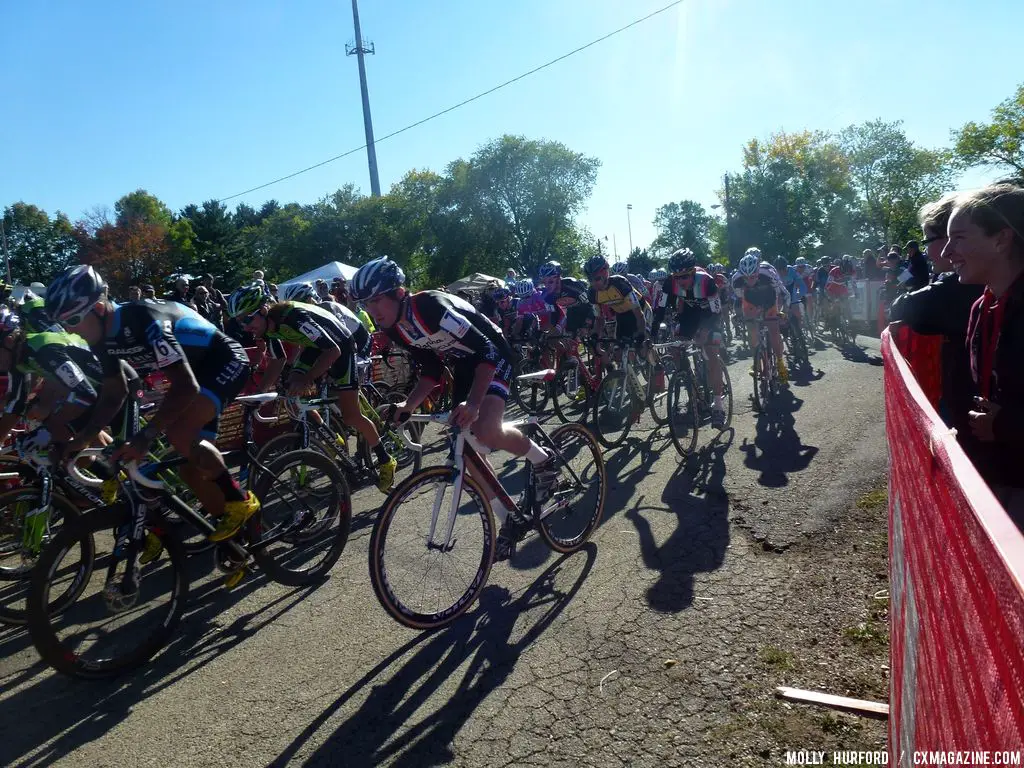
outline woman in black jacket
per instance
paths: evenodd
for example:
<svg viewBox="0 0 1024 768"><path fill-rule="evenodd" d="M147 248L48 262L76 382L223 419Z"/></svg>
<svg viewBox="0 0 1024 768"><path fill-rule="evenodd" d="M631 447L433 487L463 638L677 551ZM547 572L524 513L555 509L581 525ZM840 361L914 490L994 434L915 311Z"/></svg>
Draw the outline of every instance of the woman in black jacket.
<svg viewBox="0 0 1024 768"><path fill-rule="evenodd" d="M986 286L981 297L972 308L967 334L972 373L977 395L968 417L972 433L983 445L985 454L974 463L1020 527L1024 524L1024 188L1009 184L995 184L958 198L948 225L949 241L944 252L962 282Z"/></svg>

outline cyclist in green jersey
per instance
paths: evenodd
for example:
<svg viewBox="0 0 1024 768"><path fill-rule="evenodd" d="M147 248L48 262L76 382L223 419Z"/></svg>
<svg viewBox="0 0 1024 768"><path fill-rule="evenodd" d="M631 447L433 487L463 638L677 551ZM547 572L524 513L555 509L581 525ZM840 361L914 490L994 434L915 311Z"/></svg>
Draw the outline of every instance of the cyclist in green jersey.
<svg viewBox="0 0 1024 768"><path fill-rule="evenodd" d="M289 393L300 395L322 376L327 375L345 424L359 432L378 459L378 489L386 494L393 484L398 462L385 451L375 425L361 413L359 402L359 391L356 370L356 350L351 333L333 314L315 305L288 301L274 303L259 284L254 283L237 289L228 300L228 315L237 318L242 331L268 340L267 348L271 358L283 356L283 351L274 341L287 342L301 347L302 351L295 363L288 384ZM281 369L268 366L268 371Z"/></svg>

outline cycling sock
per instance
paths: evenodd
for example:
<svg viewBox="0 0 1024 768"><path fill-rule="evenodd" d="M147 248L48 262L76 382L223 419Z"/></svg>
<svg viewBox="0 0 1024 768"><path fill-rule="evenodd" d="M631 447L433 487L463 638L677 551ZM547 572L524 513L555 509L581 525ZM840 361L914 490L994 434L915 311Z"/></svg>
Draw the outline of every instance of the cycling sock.
<svg viewBox="0 0 1024 768"><path fill-rule="evenodd" d="M526 457L528 461L535 465L546 461L550 458L547 452L532 440L529 440L529 448Z"/></svg>
<svg viewBox="0 0 1024 768"><path fill-rule="evenodd" d="M231 502L244 501L246 497L241 488L229 472L225 469L218 477L214 478L212 482L219 488L224 495L226 501Z"/></svg>
<svg viewBox="0 0 1024 768"><path fill-rule="evenodd" d="M379 463L385 463L391 460L391 456L387 452L382 443L383 442L379 442L373 449Z"/></svg>

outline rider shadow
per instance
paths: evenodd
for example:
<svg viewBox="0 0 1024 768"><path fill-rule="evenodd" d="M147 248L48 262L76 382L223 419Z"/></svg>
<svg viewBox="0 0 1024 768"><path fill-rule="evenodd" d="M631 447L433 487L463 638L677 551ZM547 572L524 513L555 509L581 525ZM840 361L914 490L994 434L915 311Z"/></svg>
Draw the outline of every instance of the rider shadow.
<svg viewBox="0 0 1024 768"><path fill-rule="evenodd" d="M663 544L658 545L651 524L641 513L646 510L664 512L661 507L640 507L640 499L624 516L637 528L642 557L646 567L659 573L657 581L647 589L646 599L651 609L664 613L675 613L690 607L694 600L694 581L696 573L709 573L722 566L729 542L728 497L722 485L725 473L724 457L730 442L714 442L697 455L698 460L689 463L674 475L660 499L678 519L677 528Z"/></svg>
<svg viewBox="0 0 1024 768"><path fill-rule="evenodd" d="M855 343L844 345L840 350L843 358L849 361L859 363L867 363L871 365L878 366L884 365L881 356L866 353L867 348Z"/></svg>
<svg viewBox="0 0 1024 768"><path fill-rule="evenodd" d="M171 641L154 659L141 668L116 679L77 681L49 670L38 658L13 681L4 681L5 689L41 673L40 681L0 702L0 722L6 726L0 739L4 764L10 764L45 745L45 749L31 758L31 764L51 763L108 732L129 716L138 703L196 672L286 613L324 582L298 590L290 590L224 626L219 621L227 608L266 584L266 577L252 577L227 594L221 587L221 578L214 578L189 591L189 608ZM14 631L10 640L32 648L28 633ZM194 556L188 560L190 577L198 581L197 563L206 559Z"/></svg>
<svg viewBox="0 0 1024 768"><path fill-rule="evenodd" d="M823 378L825 374L823 370L819 369L814 369L812 365L791 366L789 369L789 381L791 385L802 387L807 386Z"/></svg>
<svg viewBox="0 0 1024 768"><path fill-rule="evenodd" d="M378 765L385 762L403 768L446 765L456 759L451 746L460 730L480 704L509 678L521 654L556 620L581 587L595 564L597 547L589 542L581 551L555 560L514 602L506 588L489 584L481 594L478 607L436 635L418 635L419 650L388 680L373 685L362 705L309 756L301 759L305 766ZM349 701L367 687L411 647L409 643L346 690L312 722L270 765L284 766L298 761L299 750ZM444 686L452 691L445 704L416 722L417 711ZM571 577L578 571L568 589L560 589L555 578L565 569ZM515 628L521 619L531 620L525 632L516 637ZM452 686L452 677L466 664L466 669ZM535 620L531 613L540 610Z"/></svg>
<svg viewBox="0 0 1024 768"><path fill-rule="evenodd" d="M803 401L795 397L789 389L783 389L768 409L758 415L756 423L756 434L753 444L744 439L739 449L746 454L744 461L745 467L761 472L757 482L766 487L782 487L788 484L788 474L802 471L807 468L818 451L817 447L803 444L795 429L795 412L802 406Z"/></svg>

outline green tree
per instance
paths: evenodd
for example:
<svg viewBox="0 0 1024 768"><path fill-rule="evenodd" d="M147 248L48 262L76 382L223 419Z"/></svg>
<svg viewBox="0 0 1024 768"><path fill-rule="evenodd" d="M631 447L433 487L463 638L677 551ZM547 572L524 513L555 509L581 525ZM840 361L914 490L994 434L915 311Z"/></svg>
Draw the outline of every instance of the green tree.
<svg viewBox="0 0 1024 768"><path fill-rule="evenodd" d="M1008 170L1024 183L1024 83L1018 87L1015 95L1007 99L993 109L991 123L969 122L953 134L955 156L965 166L987 166Z"/></svg>
<svg viewBox="0 0 1024 768"><path fill-rule="evenodd" d="M626 261L628 270L630 274L637 274L646 279L650 272L657 267L662 266L663 260L656 258L650 253L648 249L641 249L637 246L628 256Z"/></svg>
<svg viewBox="0 0 1024 768"><path fill-rule="evenodd" d="M188 268L193 275L211 273L218 279L233 277L236 268L243 254L243 245L234 219L225 205L215 200L208 200L200 206L190 204L181 211L181 218L187 220L194 234L193 245L194 257Z"/></svg>
<svg viewBox="0 0 1024 768"><path fill-rule="evenodd" d="M506 231L514 247L511 266L522 272L533 275L541 263L556 254L552 252L561 232L572 228L574 218L590 196L600 164L598 160L570 150L561 143L506 135L483 146L467 161L457 161L449 166L449 173L461 193L461 206L465 214L473 216L490 227L495 226ZM504 239L498 231L493 240L500 241Z"/></svg>
<svg viewBox="0 0 1024 768"><path fill-rule="evenodd" d="M657 252L663 255L682 247L689 247L697 257L699 263L705 263L710 252L711 241L710 236L711 218L700 203L690 200L684 200L678 203L673 202L663 205L656 210L653 223L658 233L651 247Z"/></svg>
<svg viewBox="0 0 1024 768"><path fill-rule="evenodd" d="M947 152L917 147L905 134L899 121L887 122L875 120L848 127L840 135L840 142L846 156L852 182L857 192L863 224L862 237L870 244L902 242L917 233L917 213L922 205L937 198L951 187L954 172Z"/></svg>
<svg viewBox="0 0 1024 768"><path fill-rule="evenodd" d="M55 275L77 260L78 252L78 243L75 230L66 215L59 212L52 218L44 211L36 206L21 202L17 202L3 210L3 225L10 262L10 273L15 282L25 284L36 281L48 284Z"/></svg>

